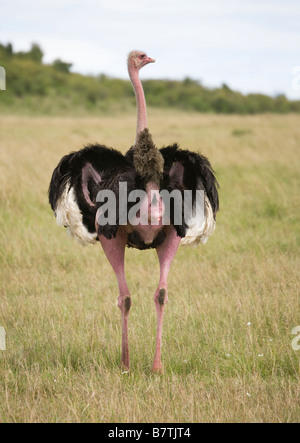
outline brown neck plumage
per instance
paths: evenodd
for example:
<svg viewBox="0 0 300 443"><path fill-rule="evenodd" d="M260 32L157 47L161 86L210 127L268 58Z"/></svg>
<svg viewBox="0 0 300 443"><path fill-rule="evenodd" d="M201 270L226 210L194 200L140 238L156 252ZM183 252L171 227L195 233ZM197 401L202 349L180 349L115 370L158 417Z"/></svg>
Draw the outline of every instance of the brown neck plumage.
<svg viewBox="0 0 300 443"><path fill-rule="evenodd" d="M161 154L153 142L149 130L146 128L138 134L136 142L132 148L131 147L133 158L133 164L137 173L144 181L145 185L150 182L155 182L159 186L161 181L164 167L164 160Z"/></svg>

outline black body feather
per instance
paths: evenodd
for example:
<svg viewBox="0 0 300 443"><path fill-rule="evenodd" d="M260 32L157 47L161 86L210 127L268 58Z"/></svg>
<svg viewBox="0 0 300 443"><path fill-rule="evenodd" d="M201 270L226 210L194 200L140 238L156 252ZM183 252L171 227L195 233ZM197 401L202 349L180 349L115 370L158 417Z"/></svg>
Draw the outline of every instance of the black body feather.
<svg viewBox="0 0 300 443"><path fill-rule="evenodd" d="M53 211L55 212L57 204L63 193L68 182L70 188L74 188L77 203L83 216L83 222L90 233L95 233L95 218L97 209L96 198L102 184L107 181L109 184L115 176L123 170L128 169L128 164L124 157L119 151L98 144L87 146L80 151L71 153L63 157L54 171L51 180L49 190L49 202ZM82 187L82 170L89 162L96 171L97 171L103 181L103 183L96 183L92 178L88 182L88 189L91 200L95 206L91 206L87 201L84 195Z"/></svg>
<svg viewBox="0 0 300 443"><path fill-rule="evenodd" d="M159 149L164 159L164 175L168 177L172 166L176 162L180 163L183 167L184 171L183 178L183 185L185 189L194 190L201 189L205 191L212 207L214 216L216 219L216 214L219 209L218 183L215 176L212 166L207 158L200 154L185 150L179 148L178 144L173 144L173 145Z"/></svg>
<svg viewBox="0 0 300 443"><path fill-rule="evenodd" d="M119 182L127 182L127 189L128 195L132 190L139 189L145 190L145 178L135 168L136 160L134 153L134 148L131 148L125 156L117 150L96 144L88 146L77 152L64 156L55 169L53 173L49 189L49 200L52 210L55 212L58 203L67 185L75 191L76 200L83 217L83 223L90 233L95 233L95 217L100 204L96 202L97 193L101 190L108 189L113 191L116 197L118 210ZM214 218L219 208L218 185L212 168L207 158L199 154L179 149L178 144L160 149L150 167L145 166L146 173L151 175L151 170L155 170L155 160L161 169L161 158L163 158L163 175L159 169L160 190L164 189L171 191L178 188L182 193L185 188L191 190L204 189L212 207ZM147 249L151 247L156 247L164 241L164 233L159 233L152 245L145 245L135 231L128 236L128 246L133 246L139 249ZM87 187L90 203L83 191L83 168L89 163L100 177L102 181L96 180L94 175L87 178ZM116 226L107 225L98 227L98 235L103 235L109 239L116 236L118 228L118 212ZM183 221L182 226L175 226L178 235L184 238L187 227ZM176 176L174 164L182 164L183 177ZM148 129L144 133L149 137ZM142 141L145 145L145 136ZM173 212L171 207L171 215Z"/></svg>

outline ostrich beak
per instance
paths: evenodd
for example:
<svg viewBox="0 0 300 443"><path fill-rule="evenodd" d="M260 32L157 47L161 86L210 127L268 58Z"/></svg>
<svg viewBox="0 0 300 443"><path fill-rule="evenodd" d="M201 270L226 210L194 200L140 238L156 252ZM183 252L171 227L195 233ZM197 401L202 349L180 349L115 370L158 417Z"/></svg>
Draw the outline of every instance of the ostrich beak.
<svg viewBox="0 0 300 443"><path fill-rule="evenodd" d="M148 57L147 56L146 63L155 63L156 60L152 58Z"/></svg>

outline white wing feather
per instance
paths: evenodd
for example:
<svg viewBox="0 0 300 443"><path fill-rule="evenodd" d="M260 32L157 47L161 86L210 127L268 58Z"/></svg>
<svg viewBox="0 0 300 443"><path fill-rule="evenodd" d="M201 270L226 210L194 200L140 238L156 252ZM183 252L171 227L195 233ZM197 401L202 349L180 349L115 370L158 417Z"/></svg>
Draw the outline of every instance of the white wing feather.
<svg viewBox="0 0 300 443"><path fill-rule="evenodd" d="M204 244L207 242L208 237L214 233L215 227L215 220L213 215L213 211L209 200L205 194L204 201L204 214L205 214L203 222L199 225L195 219L192 219L187 222L188 228L187 232L185 237L181 239L180 245L197 246L200 242Z"/></svg>
<svg viewBox="0 0 300 443"><path fill-rule="evenodd" d="M63 226L67 228L70 235L71 235L78 241L83 245L94 243L96 242L97 236L96 232L91 234L84 225L82 215L75 198L75 194L72 186L69 190L69 183L67 183L65 187L64 191L60 199L58 200L55 212L56 219L59 226Z"/></svg>

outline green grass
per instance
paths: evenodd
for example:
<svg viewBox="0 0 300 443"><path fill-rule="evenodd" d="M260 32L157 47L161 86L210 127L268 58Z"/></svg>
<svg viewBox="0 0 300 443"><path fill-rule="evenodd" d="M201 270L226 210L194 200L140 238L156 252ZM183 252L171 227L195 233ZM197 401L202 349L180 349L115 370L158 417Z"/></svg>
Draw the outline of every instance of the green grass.
<svg viewBox="0 0 300 443"><path fill-rule="evenodd" d="M7 331L7 351L0 351L0 422L298 422L300 417L299 352L292 349L292 329L299 324L300 237L299 224L299 159L300 131L297 116L210 116L149 110L149 120L155 142L160 146L178 140L183 147L202 151L211 160L220 183L221 210L218 215L216 232L206 245L198 248L179 248L169 276L169 302L166 308L163 341L164 374L150 373L154 352L156 320L153 296L158 281L159 271L155 252L127 250L127 276L133 302L129 324L131 371L125 374L120 367L121 318L117 303L117 287L114 275L99 245L83 248L70 239L62 228L58 228L47 202L47 189L52 171L62 155L96 140L124 151L134 142L135 114L96 118L29 118L2 115L0 123L0 324Z"/></svg>

